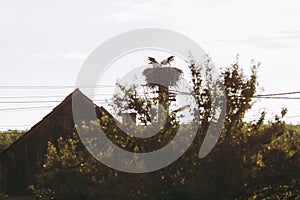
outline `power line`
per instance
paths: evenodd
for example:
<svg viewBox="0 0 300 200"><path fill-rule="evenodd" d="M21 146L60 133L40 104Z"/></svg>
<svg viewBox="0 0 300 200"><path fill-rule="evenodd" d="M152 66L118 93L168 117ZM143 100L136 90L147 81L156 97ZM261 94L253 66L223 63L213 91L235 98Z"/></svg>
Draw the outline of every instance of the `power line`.
<svg viewBox="0 0 300 200"><path fill-rule="evenodd" d="M25 86L21 85L2 85L1 87L0 85L0 89L60 89L79 88L105 88L116 87L116 85L80 85L76 86L72 85L29 85ZM266 94L262 94L254 96L254 97L258 98L276 96L286 95L295 94L300 94L300 91L295 91L291 92L275 93ZM169 90L171 91L183 94L191 95L194 93L190 92L186 92L175 90ZM103 95L105 94L100 94Z"/></svg>
<svg viewBox="0 0 300 200"><path fill-rule="evenodd" d="M300 97L283 97L269 96L256 96L253 98L267 99L290 99L299 100L300 98Z"/></svg>
<svg viewBox="0 0 300 200"><path fill-rule="evenodd" d="M25 110L32 109L49 108L57 106L55 105L48 105L46 106L35 106L31 107L33 106L25 107L16 107L4 108L0 108L0 111L10 111ZM9 102L12 103L40 103L38 102L43 103L58 102L62 102L60 101L21 101L17 102ZM96 100L93 100L97 102L101 102L105 103L108 102L112 102L111 100L107 99L108 100L104 99L100 99ZM0 103L4 103L2 102L0 102ZM6 103L8 102L3 102Z"/></svg>
<svg viewBox="0 0 300 200"><path fill-rule="evenodd" d="M296 118L300 117L300 115L295 115L293 116L288 116L284 118Z"/></svg>
<svg viewBox="0 0 300 200"><path fill-rule="evenodd" d="M116 87L116 85L81 85L77 86L69 85L51 85L53 86L47 85L48 86L42 85L33 85L29 86L15 85L2 85L1 87L0 85L0 89L59 89L82 88L103 88L112 87Z"/></svg>
<svg viewBox="0 0 300 200"><path fill-rule="evenodd" d="M31 99L38 98L36 99L53 98L63 98L66 96L10 96L2 97L0 95L0 99ZM270 99L300 99L300 97L283 97L269 96L265 95L261 96L258 95L253 97L253 98ZM191 93L183 92L179 92L174 94L181 95L191 95ZM109 96L113 94L111 94L96 94L92 96ZM6 102L1 102L0 100L0 103L4 103ZM239 96L242 97L244 96ZM59 101L54 101L57 102ZM9 102L11 102L10 100Z"/></svg>
<svg viewBox="0 0 300 200"><path fill-rule="evenodd" d="M25 103L55 103L62 102L57 100L49 101L50 100L46 101L40 100L42 101L0 101L0 105L1 103L5 104L9 104L22 103L22 104Z"/></svg>
<svg viewBox="0 0 300 200"><path fill-rule="evenodd" d="M300 110L300 108L289 108L288 111L289 112Z"/></svg>
<svg viewBox="0 0 300 200"><path fill-rule="evenodd" d="M28 99L26 98L30 99L39 98L37 99L52 98L64 98L67 96L59 95L52 95L54 96L50 95L38 96L38 95L36 96L32 95L32 96L30 95L28 96L0 96L0 99ZM103 93L101 94L95 94L90 96L107 96L112 95L114 94Z"/></svg>
<svg viewBox="0 0 300 200"><path fill-rule="evenodd" d="M13 127L22 127L33 126L31 125L0 125L0 128L4 128Z"/></svg>
<svg viewBox="0 0 300 200"><path fill-rule="evenodd" d="M270 96L278 96L283 95L296 94L300 94L300 91L296 91L294 92L290 92L278 93L266 94L256 95L257 97Z"/></svg>
<svg viewBox="0 0 300 200"><path fill-rule="evenodd" d="M54 106L36 106L34 107L21 107L7 108L1 108L0 111L11 111L20 110L35 109L46 108L50 108Z"/></svg>
<svg viewBox="0 0 300 200"><path fill-rule="evenodd" d="M299 100L300 98L300 97L279 96L279 98L277 95L297 94L300 93L299 91L298 91L294 92L277 93L269 94L263 94L254 96L254 98L269 99L290 99ZM56 100L31 100L29 101L0 101L0 104L26 104L33 103L31 104L38 103L58 103L62 101ZM32 95L34 96L20 96L0 97L0 99L6 99L15 98L15 99L36 98L42 98L40 99L47 98L51 98L64 97L66 96L54 95L47 95L43 96L38 95L36 96ZM22 107L8 108L4 108L0 109L0 111L21 110L33 109L46 108L53 107L51 106L36 106L34 107ZM76 87L74 86L21 86L24 87L36 87L34 88L43 87ZM179 91L177 90L169 90L174 92L177 94L181 94L190 95L193 93ZM92 101L99 102L112 102L110 97L110 99L95 99ZM4 87L22 87L20 86L0 86L0 89ZM106 95L110 95L112 94L107 94L101 93L103 94L97 94L93 95L96 96L100 95L101 96ZM98 86L110 87L113 85L99 85ZM293 117L289 117L287 118L291 118ZM88 87L90 86L85 86Z"/></svg>
<svg viewBox="0 0 300 200"><path fill-rule="evenodd" d="M53 95L55 96L0 96L0 99L25 99L30 98L28 99L35 98L42 98L40 99L47 98L63 98L66 96L57 96Z"/></svg>
<svg viewBox="0 0 300 200"><path fill-rule="evenodd" d="M268 99L266 98L272 99L270 98L275 99L300 99L300 97L276 97L278 96L285 95L296 94L300 94L300 91L295 91L297 92L290 92L280 93L266 94L262 94L253 96L253 98L264 98ZM191 92L186 92L175 90L169 90L172 92L176 92L177 94L186 95L192 95L196 93ZM238 97L242 97L244 96L240 96Z"/></svg>
<svg viewBox="0 0 300 200"><path fill-rule="evenodd" d="M12 111L27 110L41 109L44 108L53 108L56 106L54 105L52 106L41 106L25 107L16 107L4 108L0 108L1 113L2 112L7 111Z"/></svg>
<svg viewBox="0 0 300 200"><path fill-rule="evenodd" d="M101 88L116 87L116 85L77 85L25 85L27 86L21 85L2 85L1 84L0 89L59 89L78 88ZM275 96L283 95L296 94L300 94L300 91L292 91L294 92L290 92L276 93L264 94L256 95L255 97ZM192 94L192 93L173 90L175 92L179 92L185 94Z"/></svg>
<svg viewBox="0 0 300 200"><path fill-rule="evenodd" d="M56 100L34 100L30 101L0 101L0 105L1 103L4 104L13 104L17 103L15 104L19 103L21 104L26 103L24 104L29 103L59 103L62 101ZM112 99L95 99L92 101L109 101Z"/></svg>

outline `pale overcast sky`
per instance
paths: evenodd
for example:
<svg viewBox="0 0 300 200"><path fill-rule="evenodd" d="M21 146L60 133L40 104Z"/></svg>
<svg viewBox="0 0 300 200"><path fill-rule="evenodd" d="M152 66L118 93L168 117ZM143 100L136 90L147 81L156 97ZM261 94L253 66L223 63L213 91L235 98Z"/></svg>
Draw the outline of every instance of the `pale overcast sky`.
<svg viewBox="0 0 300 200"><path fill-rule="evenodd" d="M235 60L236 53L240 53L240 62L248 73L251 59L262 62L258 73L260 86L265 89L259 93L272 93L296 91L300 91L300 81L299 77L300 69L300 1L294 0L281 1L261 0L187 0L183 1L159 0L146 0L82 1L84 0L62 1L0 0L0 86L53 85L74 85L78 73L83 62L94 49L109 38L120 33L140 28L162 28L176 31L187 36L197 42L212 58L217 68L226 67ZM29 128L44 117L59 102L47 103L24 104L18 103L2 103L6 101L17 101L17 99L6 99L11 96L54 95L60 96L49 100L60 101L73 90L27 90L7 89L1 88L0 95L0 129L13 128ZM249 119L255 118L258 110L266 110L270 119L275 113L280 113L280 107L287 107L289 111L286 120L295 123L300 122L300 112L300 100L262 100L257 103L252 112L247 115ZM7 110L7 108L40 107L38 106L51 106L46 108L22 110ZM20 101L37 99L21 99Z"/></svg>

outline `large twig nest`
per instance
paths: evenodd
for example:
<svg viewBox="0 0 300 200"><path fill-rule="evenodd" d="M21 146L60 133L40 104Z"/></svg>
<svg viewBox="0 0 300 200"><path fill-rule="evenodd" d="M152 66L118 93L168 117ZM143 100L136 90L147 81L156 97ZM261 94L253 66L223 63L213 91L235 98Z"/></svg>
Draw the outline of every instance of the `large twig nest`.
<svg viewBox="0 0 300 200"><path fill-rule="evenodd" d="M172 67L158 67L154 68L148 68L143 71L143 74L146 78L148 85L153 86L158 85L162 85L166 87L177 85L177 83L179 80L183 72L180 69Z"/></svg>

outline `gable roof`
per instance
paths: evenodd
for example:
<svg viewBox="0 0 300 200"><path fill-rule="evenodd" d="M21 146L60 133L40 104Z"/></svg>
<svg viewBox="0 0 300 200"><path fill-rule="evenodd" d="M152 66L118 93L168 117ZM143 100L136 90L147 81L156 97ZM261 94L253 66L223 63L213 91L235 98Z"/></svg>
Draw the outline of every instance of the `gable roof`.
<svg viewBox="0 0 300 200"><path fill-rule="evenodd" d="M42 125L44 121L57 112L68 103L72 102L72 98L77 97L79 97L83 99L89 104L93 104L96 109L97 110L103 112L107 115L111 117L113 116L103 107L101 105L100 107L93 103L94 102L85 95L77 88L70 94L58 105L48 114L44 117L36 124L33 127L20 137L7 147L3 149L0 153L0 157L8 151L16 146L23 141L33 133L35 129L36 129Z"/></svg>

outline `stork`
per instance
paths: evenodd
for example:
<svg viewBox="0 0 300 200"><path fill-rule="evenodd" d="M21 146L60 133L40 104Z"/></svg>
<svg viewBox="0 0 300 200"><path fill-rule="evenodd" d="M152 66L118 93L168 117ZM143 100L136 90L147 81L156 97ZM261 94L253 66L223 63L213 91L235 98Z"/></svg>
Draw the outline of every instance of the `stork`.
<svg viewBox="0 0 300 200"><path fill-rule="evenodd" d="M148 57L148 61L149 59L150 63L148 63L153 65L153 67L161 67L161 65L157 62L155 58L151 57Z"/></svg>
<svg viewBox="0 0 300 200"><path fill-rule="evenodd" d="M174 56L171 56L161 62L160 64L163 65L169 65L170 67L170 61L171 63L174 59Z"/></svg>

